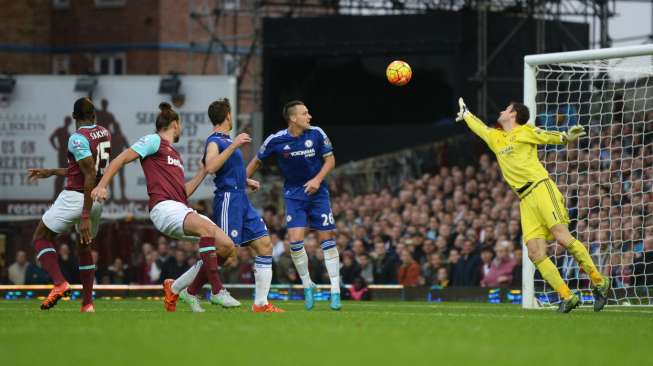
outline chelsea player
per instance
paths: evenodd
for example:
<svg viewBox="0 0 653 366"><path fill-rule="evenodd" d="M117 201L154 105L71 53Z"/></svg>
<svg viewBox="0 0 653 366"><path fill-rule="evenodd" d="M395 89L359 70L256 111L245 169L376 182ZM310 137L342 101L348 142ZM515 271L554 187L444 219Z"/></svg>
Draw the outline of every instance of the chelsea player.
<svg viewBox="0 0 653 366"><path fill-rule="evenodd" d="M281 171L285 179L284 186L284 197L286 209L286 218L291 250L291 257L303 284L305 299L305 307L308 311L314 307L315 284L311 280L308 268L308 259L304 246L305 228L308 227L317 231L331 285L331 296L330 309L341 310L340 293L340 280L339 275L340 265L339 255L334 238L335 223L330 203L330 198L325 178L335 166L335 160L331 143L323 130L309 124L312 118L303 102L299 101L290 101L283 107L283 116L288 124L288 128L271 135L265 140L258 153L247 166L247 178L251 177L266 158L275 155Z"/></svg>

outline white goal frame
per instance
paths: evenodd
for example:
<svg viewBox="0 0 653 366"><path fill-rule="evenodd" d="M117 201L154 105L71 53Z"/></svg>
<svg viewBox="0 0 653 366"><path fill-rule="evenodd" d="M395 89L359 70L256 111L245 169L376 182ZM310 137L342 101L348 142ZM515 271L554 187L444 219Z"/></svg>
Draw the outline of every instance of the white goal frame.
<svg viewBox="0 0 653 366"><path fill-rule="evenodd" d="M524 104L529 108L531 117L530 124L534 124L537 113L537 106L536 101L537 91L536 68L538 65L587 61L653 55L653 44L623 47L554 53L530 55L524 56ZM535 297L534 281L535 267L528 257L527 248L523 244L522 270L522 307L529 309L538 308L539 305Z"/></svg>

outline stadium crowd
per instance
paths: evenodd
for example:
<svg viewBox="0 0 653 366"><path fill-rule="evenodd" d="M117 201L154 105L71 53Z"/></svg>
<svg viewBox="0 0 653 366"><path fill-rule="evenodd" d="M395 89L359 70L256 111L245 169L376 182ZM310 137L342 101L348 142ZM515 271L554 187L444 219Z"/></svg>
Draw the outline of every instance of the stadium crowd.
<svg viewBox="0 0 653 366"><path fill-rule="evenodd" d="M411 180L404 180L398 189L387 188L373 193L351 195L331 180L332 206L337 228L336 244L341 255L342 283L363 287L367 284L400 284L406 286L440 286L520 287L522 254L518 198L502 180L496 160L483 153L475 164L461 167L442 166L436 171ZM653 285L653 113L649 113L644 123L615 123L606 127L596 127L579 149L562 149L551 146L541 153L541 158L567 200L572 221L571 228L588 248L600 270L613 278L613 286ZM100 265L96 274L96 283L107 284L141 283L146 284L161 283L164 279L177 277L196 261L197 246L191 242L170 240L161 235L155 243L144 242L129 258L114 257L106 266ZM300 283L291 260L282 207L267 206L263 211L273 244L274 284ZM15 260L6 273L9 282L17 284L47 283L47 275L37 264L29 262L25 251L18 251ZM237 259L220 269L225 283L253 283L253 257L248 249L240 249ZM586 286L588 279L572 258L558 244L552 244L550 253L565 279L570 280L570 286ZM318 283L330 283L315 234L309 234L305 241L311 276ZM61 244L58 251L63 272L69 282L77 282L77 264L68 244Z"/></svg>

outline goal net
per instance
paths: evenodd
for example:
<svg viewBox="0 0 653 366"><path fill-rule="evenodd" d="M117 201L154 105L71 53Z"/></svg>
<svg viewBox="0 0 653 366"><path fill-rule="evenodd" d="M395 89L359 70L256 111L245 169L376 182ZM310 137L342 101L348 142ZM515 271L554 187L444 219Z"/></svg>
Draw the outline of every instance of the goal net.
<svg viewBox="0 0 653 366"><path fill-rule="evenodd" d="M563 131L576 124L585 126L587 136L568 146L549 145L539 147L540 158L565 198L570 220L569 229L588 249L599 271L610 279L612 287L609 304L638 305L653 305L653 45L526 56L525 61L524 101L537 116L530 121L543 129ZM571 289L580 296L584 304L592 304L591 282L575 260L560 244L549 243L548 254ZM524 255L523 303L525 307L554 305L560 301L556 292L549 287Z"/></svg>

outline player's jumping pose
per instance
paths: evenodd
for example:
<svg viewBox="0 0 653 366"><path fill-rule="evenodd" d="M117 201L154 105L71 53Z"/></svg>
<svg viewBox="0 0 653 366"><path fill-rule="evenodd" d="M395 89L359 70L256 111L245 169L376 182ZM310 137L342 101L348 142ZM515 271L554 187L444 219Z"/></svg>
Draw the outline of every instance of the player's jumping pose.
<svg viewBox="0 0 653 366"><path fill-rule="evenodd" d="M79 225L80 240L79 253L79 267L82 286L82 312L95 312L92 297L94 277L96 267L91 256L91 244L98 230L102 206L91 199L91 192L102 175L109 159L111 147L111 137L109 131L102 127L95 125L95 107L89 98L80 98L74 104L73 116L78 130L69 137L67 149L68 168L52 169L30 169L28 177L32 180L49 177L53 175L66 176L66 186L43 216L34 234L33 239L37 254L37 258L54 283L54 287L41 305L41 309L46 310L54 307L61 298L70 295L71 287L62 275L58 262L58 257L53 243L58 235L69 230L74 225Z"/></svg>
<svg viewBox="0 0 653 366"><path fill-rule="evenodd" d="M563 196L538 159L537 144L567 144L586 134L581 126L572 126L568 132L559 132L545 131L528 124L529 110L524 104L513 102L499 115L498 122L502 129L490 128L468 110L461 97L459 103L460 110L456 121L464 120L472 131L483 139L496 156L504 178L511 188L519 197L523 240L527 244L529 258L535 265L549 285L558 292L563 300L560 304L558 311L568 313L580 304L580 300L577 295L573 294L561 277L556 267L547 255L547 240L556 240L569 251L591 279L594 286L594 311L601 311L606 304L610 281L600 274L583 244L571 235L568 229L569 220Z"/></svg>
<svg viewBox="0 0 653 366"><path fill-rule="evenodd" d="M232 127L232 118L230 105L228 99L214 101L208 108L208 115L214 127L213 132L206 140L204 163L207 172L215 174L215 196L213 205L214 221L238 246L248 246L256 252L254 276L256 289L252 312L284 312L267 301L272 278L272 246L267 229L261 217L250 203L246 193L247 186L256 191L259 187L258 181L246 178L245 164L239 147L251 141L250 137L245 133L238 135L233 142L228 134ZM190 304L192 311L203 312L196 295L205 281L198 275L191 285L180 293L181 298Z"/></svg>
<svg viewBox="0 0 653 366"><path fill-rule="evenodd" d="M315 288L308 271L308 259L304 246L304 233L307 226L317 231L331 285L331 309L337 310L341 309L339 269L340 271L339 255L334 238L335 225L330 203L328 187L324 180L326 176L335 166L335 160L331 143L322 129L310 125L311 116L302 101L291 101L284 106L283 115L288 124L288 128L269 136L265 141L257 155L247 166L247 177L251 177L262 164L263 160L274 154L285 179L284 190L287 224L291 250L291 256L303 284L305 297L305 307L309 310L313 308Z"/></svg>
<svg viewBox="0 0 653 366"><path fill-rule="evenodd" d="M183 162L179 154L172 144L179 141L182 130L181 121L178 115L168 103L160 103L160 112L156 120L156 133L142 137L130 148L125 150L112 161L92 194L93 199L104 200L108 197L107 187L114 175L125 165L135 160L140 159L146 180L149 197L150 217L155 227L165 235L178 239L195 240L199 237L200 255L203 263L201 267L212 286L213 297L229 303L235 301L222 286L217 270L216 243L220 257L227 257L235 253L234 243L211 220L188 207L187 200L201 183L207 174L203 166L189 182L185 183ZM175 311L178 295L171 290L172 280L165 280L164 285L165 298L164 304L167 311Z"/></svg>

